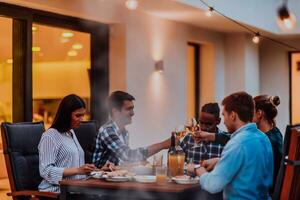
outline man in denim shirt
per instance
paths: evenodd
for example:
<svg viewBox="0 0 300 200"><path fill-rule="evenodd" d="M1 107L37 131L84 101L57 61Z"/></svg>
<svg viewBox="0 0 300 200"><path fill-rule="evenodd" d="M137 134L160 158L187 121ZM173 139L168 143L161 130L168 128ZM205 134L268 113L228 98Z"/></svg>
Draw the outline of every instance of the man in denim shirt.
<svg viewBox="0 0 300 200"><path fill-rule="evenodd" d="M270 199L268 192L272 184L273 170L273 156L271 144L266 135L257 129L256 124L251 123L254 112L254 104L251 96L245 92L239 92L230 95L224 99L222 103L223 107L224 124L227 126L228 132L232 134L230 139L224 148L220 159L216 164L214 168L211 172L207 172L204 167L197 168L193 165L189 165L188 168L189 172L195 172L200 178L200 186L211 193L216 193L223 190L223 195L224 199Z"/></svg>

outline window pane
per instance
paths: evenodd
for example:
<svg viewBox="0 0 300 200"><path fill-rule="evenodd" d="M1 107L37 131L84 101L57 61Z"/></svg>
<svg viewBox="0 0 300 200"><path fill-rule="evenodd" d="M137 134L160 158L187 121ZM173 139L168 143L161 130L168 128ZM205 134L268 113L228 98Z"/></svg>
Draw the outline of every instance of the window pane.
<svg viewBox="0 0 300 200"><path fill-rule="evenodd" d="M65 96L69 94L76 94L83 98L88 106L86 118L89 119L90 113L89 105L90 99L90 82L89 78L90 66L90 34L81 32L38 24L34 24L32 29L33 31L33 110L33 120L36 121L44 120L46 128L50 126L56 113L60 100Z"/></svg>
<svg viewBox="0 0 300 200"><path fill-rule="evenodd" d="M0 92L0 124L3 122L7 121L11 122L12 120L12 19L1 17L0 18Z"/></svg>
<svg viewBox="0 0 300 200"><path fill-rule="evenodd" d="M0 17L0 124L3 122L12 122L12 19ZM0 136L0 179L6 182L3 178L7 177L7 176L3 151L2 139ZM0 199L5 198L5 193L10 191L3 191L3 197L0 193ZM9 189L8 183L4 185L5 188Z"/></svg>

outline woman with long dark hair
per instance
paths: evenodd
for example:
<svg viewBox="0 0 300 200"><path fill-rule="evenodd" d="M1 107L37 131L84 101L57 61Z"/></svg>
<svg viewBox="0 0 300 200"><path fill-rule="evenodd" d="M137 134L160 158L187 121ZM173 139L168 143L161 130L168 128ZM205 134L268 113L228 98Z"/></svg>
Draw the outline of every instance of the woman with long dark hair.
<svg viewBox="0 0 300 200"><path fill-rule="evenodd" d="M253 120L257 125L258 128L267 135L272 145L273 153L274 166L273 183L273 187L272 187L270 192L272 193L273 191L279 169L282 156L282 146L283 140L282 135L280 131L276 126L276 122L275 119L277 115L278 111L277 112L277 107L280 103L280 98L277 96L259 95L261 96L257 96L254 98L255 104L255 112Z"/></svg>
<svg viewBox="0 0 300 200"><path fill-rule="evenodd" d="M80 179L85 177L85 175L95 169L94 164L84 164L84 152L78 141L73 129L78 128L83 118L86 111L86 107L84 102L79 96L72 94L63 98L60 104L53 123L49 129L43 133L42 137L39 144L39 166L40 174L43 179L39 186L39 191L55 192L59 193L59 181L63 179Z"/></svg>

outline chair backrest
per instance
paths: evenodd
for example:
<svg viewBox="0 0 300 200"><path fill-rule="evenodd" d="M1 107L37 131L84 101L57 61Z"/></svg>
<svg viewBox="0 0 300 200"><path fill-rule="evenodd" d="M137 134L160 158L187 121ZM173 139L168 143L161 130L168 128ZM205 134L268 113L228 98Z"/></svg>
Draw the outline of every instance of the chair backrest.
<svg viewBox="0 0 300 200"><path fill-rule="evenodd" d="M38 145L43 132L45 131L43 122L33 122L11 123L5 122L1 124L1 132L3 144L3 151L4 149L6 167L8 172L9 179L12 192L16 191L27 190L37 190L38 186L42 179L39 173L39 164Z"/></svg>
<svg viewBox="0 0 300 200"><path fill-rule="evenodd" d="M295 127L291 129L291 131L290 144L288 154L288 158L289 159L285 160L287 165L286 166L285 174L282 187L280 199L282 199L287 200L285 199L294 200L299 200L300 198L300 145L300 127Z"/></svg>
<svg viewBox="0 0 300 200"><path fill-rule="evenodd" d="M98 128L97 127L97 121L86 121L81 123L79 128L75 129L74 130L79 142L85 153L85 162L88 163L92 163L92 158L95 147L95 141Z"/></svg>
<svg viewBox="0 0 300 200"><path fill-rule="evenodd" d="M300 124L296 125L288 125L286 128L283 147L283 154L280 169L277 178L275 188L273 195L273 199L276 200L282 199L286 200L291 199L300 199L300 196L297 196L295 192L296 190L300 191L300 178L299 174L300 166L294 166L292 163L295 161L300 160ZM290 160L292 162L286 162ZM300 195L299 191L297 195Z"/></svg>

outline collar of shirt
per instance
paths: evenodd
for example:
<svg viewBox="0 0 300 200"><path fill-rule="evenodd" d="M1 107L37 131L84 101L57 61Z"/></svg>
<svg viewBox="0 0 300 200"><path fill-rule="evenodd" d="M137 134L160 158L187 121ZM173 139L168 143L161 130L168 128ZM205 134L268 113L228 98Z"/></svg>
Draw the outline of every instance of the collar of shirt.
<svg viewBox="0 0 300 200"><path fill-rule="evenodd" d="M249 123L245 124L244 126L242 126L233 133L230 138L232 138L236 136L236 135L246 129L253 128L257 128L256 124L254 123Z"/></svg>

